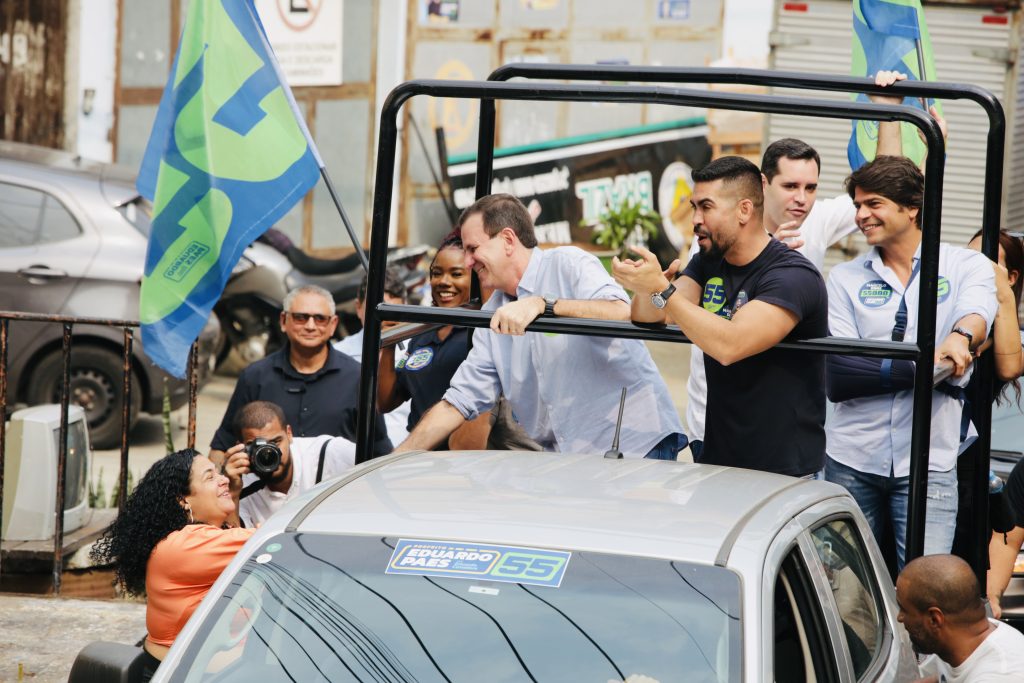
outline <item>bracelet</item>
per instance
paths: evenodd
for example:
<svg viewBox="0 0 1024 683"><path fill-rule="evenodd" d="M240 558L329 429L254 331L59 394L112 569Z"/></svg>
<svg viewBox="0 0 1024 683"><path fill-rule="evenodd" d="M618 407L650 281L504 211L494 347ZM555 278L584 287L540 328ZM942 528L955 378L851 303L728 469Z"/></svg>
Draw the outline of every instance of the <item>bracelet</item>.
<svg viewBox="0 0 1024 683"><path fill-rule="evenodd" d="M1015 350L1017 351L1003 352L994 351L995 355L1016 355L1022 352L1019 350Z"/></svg>

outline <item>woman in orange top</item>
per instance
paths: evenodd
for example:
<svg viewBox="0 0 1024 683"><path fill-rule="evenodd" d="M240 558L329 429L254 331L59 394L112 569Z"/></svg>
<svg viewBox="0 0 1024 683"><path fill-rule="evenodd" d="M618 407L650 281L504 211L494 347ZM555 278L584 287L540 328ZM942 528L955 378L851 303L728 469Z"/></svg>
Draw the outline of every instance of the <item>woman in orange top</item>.
<svg viewBox="0 0 1024 683"><path fill-rule="evenodd" d="M147 636L144 647L148 654L145 679L151 676L178 634L219 575L255 530L229 527L229 523L237 523L237 510L229 489L228 480L208 458L190 448L167 455L153 465L129 497L123 509L92 551L94 559L115 565L115 583L128 593L147 596Z"/></svg>

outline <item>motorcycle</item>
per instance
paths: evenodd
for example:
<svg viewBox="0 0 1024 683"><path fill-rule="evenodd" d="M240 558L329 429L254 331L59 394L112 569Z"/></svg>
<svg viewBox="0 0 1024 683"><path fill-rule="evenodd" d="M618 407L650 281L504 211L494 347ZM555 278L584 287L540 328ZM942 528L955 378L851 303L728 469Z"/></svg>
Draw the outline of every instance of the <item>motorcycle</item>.
<svg viewBox="0 0 1024 683"><path fill-rule="evenodd" d="M239 370L280 348L286 342L278 321L285 297L289 291L304 285L317 285L332 293L340 320L337 334L342 337L357 331L360 326L355 311L358 291L364 272L357 253L337 259L323 259L309 255L294 245L288 237L276 229L270 229L247 249L233 271L214 310L221 322L222 333L217 352L217 366L229 370ZM425 246L391 248L388 255L388 265L399 268L411 303L420 303L430 278L421 265L430 248Z"/></svg>

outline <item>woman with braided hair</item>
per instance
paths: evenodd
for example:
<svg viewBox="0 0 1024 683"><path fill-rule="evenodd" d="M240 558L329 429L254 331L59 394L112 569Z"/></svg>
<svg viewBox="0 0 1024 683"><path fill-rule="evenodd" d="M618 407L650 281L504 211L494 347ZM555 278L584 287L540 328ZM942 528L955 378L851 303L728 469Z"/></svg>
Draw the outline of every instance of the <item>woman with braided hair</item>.
<svg viewBox="0 0 1024 683"><path fill-rule="evenodd" d="M152 466L128 498L123 509L92 550L92 558L115 567L115 583L127 593L147 597L146 680L150 677L189 618L220 574L253 533L253 529L233 528L237 521L237 510L229 489L228 480L208 458L190 448L168 454Z"/></svg>

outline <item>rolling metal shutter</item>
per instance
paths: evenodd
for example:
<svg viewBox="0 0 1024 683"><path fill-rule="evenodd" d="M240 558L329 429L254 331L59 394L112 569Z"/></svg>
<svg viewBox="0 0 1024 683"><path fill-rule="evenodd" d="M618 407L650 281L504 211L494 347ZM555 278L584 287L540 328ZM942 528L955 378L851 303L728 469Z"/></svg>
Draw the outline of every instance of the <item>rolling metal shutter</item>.
<svg viewBox="0 0 1024 683"><path fill-rule="evenodd" d="M1017 28L1020 12L1006 13L1007 23L994 23L982 19L993 14L992 9L977 7L928 6L925 11L939 78L944 81L970 83L990 89L1003 103L1007 116L1007 160L1003 195L1004 214L1019 225L1024 216L1024 179L1011 172L1021 164L1009 152L1022 146L1015 141L1024 141L1024 124L1015 121L1016 73L1008 57L1017 55ZM774 29L771 35L771 69L849 74L851 47L851 6L849 0L816 0L808 2L776 2ZM942 102L950 131L944 187L942 241L963 245L980 226L982 201L987 120L979 106L965 101ZM798 137L815 147L823 159L819 196L828 197L841 193L843 180L849 172L846 151L850 130L849 121L787 116L769 116L766 123L766 143L784 137ZM828 99L845 99L847 94L795 92L780 89L776 92ZM830 252L830 264L845 258L841 253Z"/></svg>

